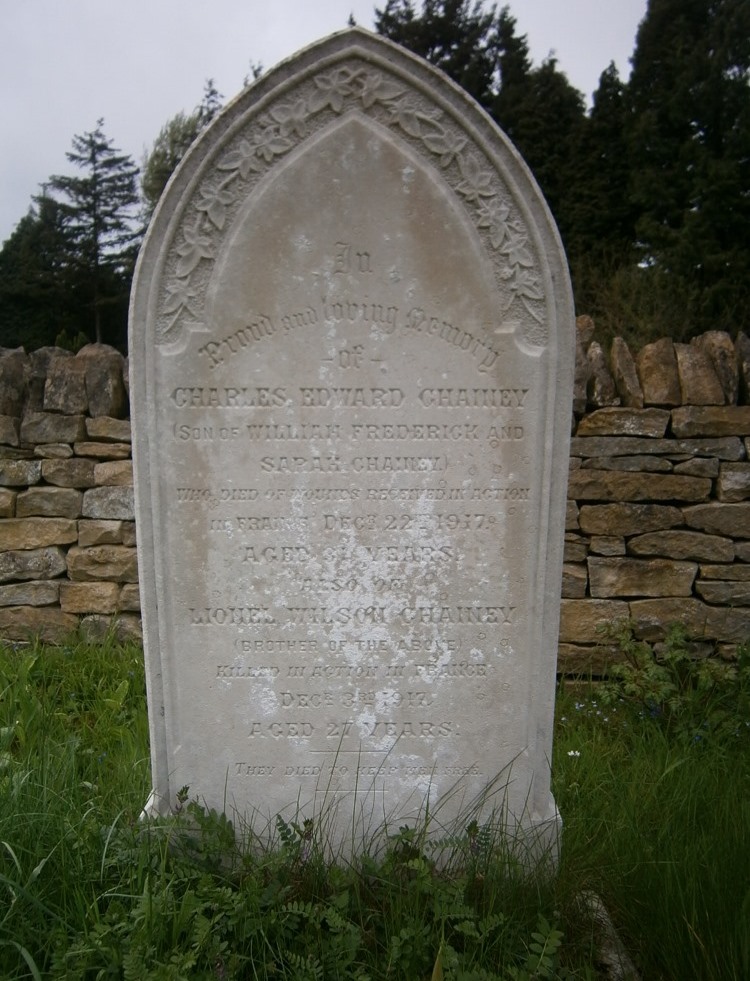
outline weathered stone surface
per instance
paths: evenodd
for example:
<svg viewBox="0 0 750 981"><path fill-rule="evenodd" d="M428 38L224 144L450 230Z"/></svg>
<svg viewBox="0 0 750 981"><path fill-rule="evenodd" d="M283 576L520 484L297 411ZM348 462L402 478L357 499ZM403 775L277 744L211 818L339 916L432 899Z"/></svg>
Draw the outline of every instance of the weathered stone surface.
<svg viewBox="0 0 750 981"><path fill-rule="evenodd" d="M723 391L725 402L730 405L736 404L738 399L739 373L735 348L729 334L723 331L713 330L692 339L691 343L707 354L712 364Z"/></svg>
<svg viewBox="0 0 750 981"><path fill-rule="evenodd" d="M80 631L82 636L90 642L100 641L109 636L110 631L119 643L131 643L142 644L143 638L140 616L118 612L116 615L110 616L99 614L92 614L84 617L80 623Z"/></svg>
<svg viewBox="0 0 750 981"><path fill-rule="evenodd" d="M750 503L740 503L728 504L712 502L708 504L702 504L684 508L683 513L685 522L689 527L712 534L722 535L730 537L750 539Z"/></svg>
<svg viewBox="0 0 750 981"><path fill-rule="evenodd" d="M699 579L696 583L695 589L699 596L709 603L733 607L742 606L750 607L750 582L736 581L704 581Z"/></svg>
<svg viewBox="0 0 750 981"><path fill-rule="evenodd" d="M122 532L123 536L122 543L128 546L136 546L137 542L136 525L134 521L124 521L122 527Z"/></svg>
<svg viewBox="0 0 750 981"><path fill-rule="evenodd" d="M16 518L23 518L32 516L73 518L77 518L81 515L82 499L82 493L75 489L55 487L33 487L18 494L16 505Z"/></svg>
<svg viewBox="0 0 750 981"><path fill-rule="evenodd" d="M739 502L750 498L750 463L746 462L738 463L725 463L721 465L717 486L717 497L720 502Z"/></svg>
<svg viewBox="0 0 750 981"><path fill-rule="evenodd" d="M48 346L30 352L28 356L28 380L27 401L23 413L43 411L44 391L49 365L53 358L62 357L73 357L73 353L53 346Z"/></svg>
<svg viewBox="0 0 750 981"><path fill-rule="evenodd" d="M87 418L86 423L86 434L90 441L105 442L114 442L131 443L131 427L130 420L103 416L95 418Z"/></svg>
<svg viewBox="0 0 750 981"><path fill-rule="evenodd" d="M719 460L715 458L697 458L679 462L674 464L674 473L700 477L714 478L718 476L719 470Z"/></svg>
<svg viewBox="0 0 750 981"><path fill-rule="evenodd" d="M579 502L583 500L614 501L703 501L709 498L713 486L709 479L670 474L634 473L615 471L582 470L569 474L568 495Z"/></svg>
<svg viewBox="0 0 750 981"><path fill-rule="evenodd" d="M0 348L0 417L19 417L23 414L27 382L30 368L28 357L22 348L11 349L5 348Z"/></svg>
<svg viewBox="0 0 750 981"><path fill-rule="evenodd" d="M627 536L652 531L658 531L678 526L683 524L682 510L674 506L651 504L621 503L604 505L585 505L581 507L579 519L581 530L591 535Z"/></svg>
<svg viewBox="0 0 750 981"><path fill-rule="evenodd" d="M577 340L581 345L584 351L587 351L592 342L595 331L595 323L592 317L588 315L580 315L576 317L576 336Z"/></svg>
<svg viewBox="0 0 750 981"><path fill-rule="evenodd" d="M672 431L676 437L712 437L745 436L750 429L750 406L721 406L685 405L672 411Z"/></svg>
<svg viewBox="0 0 750 981"><path fill-rule="evenodd" d="M587 401L587 392L590 369L589 363L584 350L579 339L577 339L575 351L575 368L572 407L575 415L581 415L586 411Z"/></svg>
<svg viewBox="0 0 750 981"><path fill-rule="evenodd" d="M724 405L725 401L724 391L713 367L711 360L705 352L690 344L675 344L681 393L681 400L684 406Z"/></svg>
<svg viewBox="0 0 750 981"><path fill-rule="evenodd" d="M738 393L739 401L744 404L750 403L750 339L744 332L740 331L737 335L735 343L735 348L738 366Z"/></svg>
<svg viewBox="0 0 750 981"><path fill-rule="evenodd" d="M664 409L654 408L641 409L609 407L600 409L589 414L580 421L576 432L576 436L604 436L604 435L660 438L664 436L670 420L670 412Z"/></svg>
<svg viewBox="0 0 750 981"><path fill-rule="evenodd" d="M0 415L0 443L12 447L18 447L20 442L19 436L20 428L20 421L18 418L6 415Z"/></svg>
<svg viewBox="0 0 750 981"><path fill-rule="evenodd" d="M96 487L84 492L83 513L84 517L112 520L132 521L135 517L134 510L134 496L132 487Z"/></svg>
<svg viewBox="0 0 750 981"><path fill-rule="evenodd" d="M723 608L707 605L706 635L720 641L745 644L750 636L750 607Z"/></svg>
<svg viewBox="0 0 750 981"><path fill-rule="evenodd" d="M134 612L140 612L141 607L140 602L140 592L137 584L124 584L121 588L119 603L119 609L123 611Z"/></svg>
<svg viewBox="0 0 750 981"><path fill-rule="evenodd" d="M85 377L85 385L91 417L121 418L127 413L127 399L123 377L123 355L115 349L105 344L88 344L78 352L76 360L83 364Z"/></svg>
<svg viewBox="0 0 750 981"><path fill-rule="evenodd" d="M701 564L699 574L701 579L720 580L732 580L737 581L750 582L750 566L736 563L730 564Z"/></svg>
<svg viewBox="0 0 750 981"><path fill-rule="evenodd" d="M587 355L589 373L587 385L587 403L598 408L608 406L620 406L620 400L615 383L608 366L606 357L602 348L598 342L592 342L588 348Z"/></svg>
<svg viewBox="0 0 750 981"><path fill-rule="evenodd" d="M69 544L77 540L77 522L64 518L39 518L16 518L0 520L0 550L35 549L51 546Z"/></svg>
<svg viewBox="0 0 750 981"><path fill-rule="evenodd" d="M586 539L576 534L568 533L565 535L564 558L564 562L585 562L588 552L588 545Z"/></svg>
<svg viewBox="0 0 750 981"><path fill-rule="evenodd" d="M66 356L61 353L50 360L44 390L43 408L45 412L55 412L69 415L86 414L88 407L84 376L84 366L77 358Z"/></svg>
<svg viewBox="0 0 750 981"><path fill-rule="evenodd" d="M750 542L735 542L735 556L737 560L750 563Z"/></svg>
<svg viewBox="0 0 750 981"><path fill-rule="evenodd" d="M78 618L54 607L18 606L14 607L0 608L0 637L9 640L29 640L37 637L47 643L62 643L77 629Z"/></svg>
<svg viewBox="0 0 750 981"><path fill-rule="evenodd" d="M27 412L21 423L20 437L22 442L31 444L50 443L73 443L82 439L85 434L84 415L64 415L47 412Z"/></svg>
<svg viewBox="0 0 750 981"><path fill-rule="evenodd" d="M53 443L51 444L42 444L34 448L34 456L44 459L69 459L74 455L72 446L66 443Z"/></svg>
<svg viewBox="0 0 750 981"><path fill-rule="evenodd" d="M585 596L588 578L586 564L568 563L563 564L562 590L561 594L563 598L581 598Z"/></svg>
<svg viewBox="0 0 750 981"><path fill-rule="evenodd" d="M58 604L60 580L46 580L44 581L31 581L0 586L0 606L46 606Z"/></svg>
<svg viewBox="0 0 750 981"><path fill-rule="evenodd" d="M0 518L7 518L15 516L15 503L17 495L15 491L9 490L4 488L0 488Z"/></svg>
<svg viewBox="0 0 750 981"><path fill-rule="evenodd" d="M708 628L709 607L698 599L661 598L656 599L633 600L630 604L630 614L633 622L634 636L652 643L665 639L671 627L678 624L683 626L691 637L698 638L715 636Z"/></svg>
<svg viewBox="0 0 750 981"><path fill-rule="evenodd" d="M0 582L8 582L14 580L50 579L60 575L66 571L66 565L65 554L60 546L28 550L17 550L0 552Z"/></svg>
<svg viewBox="0 0 750 981"><path fill-rule="evenodd" d="M636 536L628 541L627 548L628 553L635 556L662 556L666 558L714 562L733 562L735 551L734 541L730 538L705 534L696 531L682 530L669 530L648 533Z"/></svg>
<svg viewBox="0 0 750 981"><path fill-rule="evenodd" d="M110 461L96 464L94 468L94 479L97 486L133 486L133 473L132 462L129 460L122 461Z"/></svg>
<svg viewBox="0 0 750 981"><path fill-rule="evenodd" d="M117 611L120 591L118 583L95 581L93 582L60 582L60 605L63 612L80 614L89 613L111 614Z"/></svg>
<svg viewBox="0 0 750 981"><path fill-rule="evenodd" d="M36 484L41 478L42 465L41 461L23 460L0 460L0 486L12 487L17 486L26 486Z"/></svg>
<svg viewBox="0 0 750 981"><path fill-rule="evenodd" d="M612 373L622 405L641 409L644 405L644 399L634 360L627 344L622 337L614 337L612 344L610 354Z"/></svg>
<svg viewBox="0 0 750 981"><path fill-rule="evenodd" d="M679 406L682 400L676 355L671 338L663 338L643 347L636 356L637 372L643 393L644 406Z"/></svg>
<svg viewBox="0 0 750 981"><path fill-rule="evenodd" d="M94 485L94 462L90 460L72 458L68 460L43 460L42 465L42 476L47 483L60 487L77 488L86 488Z"/></svg>
<svg viewBox="0 0 750 981"><path fill-rule="evenodd" d="M590 595L595 598L632 597L690 596L697 572L696 563L654 559L647 560L611 557L588 557Z"/></svg>
<svg viewBox="0 0 750 981"><path fill-rule="evenodd" d="M720 439L651 439L627 437L574 437L571 441L571 455L577 457L632 456L642 454L660 454L674 458L681 455L688 457L712 456L726 460L743 460L745 453L743 445L739 437L727 437Z"/></svg>
<svg viewBox="0 0 750 981"><path fill-rule="evenodd" d="M605 640L606 630L619 622L628 620L629 614L628 602L613 600L587 599L583 600L565 599L561 602L560 643L596 643Z"/></svg>
<svg viewBox="0 0 750 981"><path fill-rule="evenodd" d="M624 556L626 553L625 538L614 536L593 536L590 540L590 552L597 555L614 556Z"/></svg>
<svg viewBox="0 0 750 981"><path fill-rule="evenodd" d="M642 455L630 457L623 456L590 458L583 461L582 468L587 469L638 472L653 472L670 473L673 469L672 463L663 457Z"/></svg>
<svg viewBox="0 0 750 981"><path fill-rule="evenodd" d="M568 676L578 675L585 677L607 677L612 665L625 662L625 657L617 645L604 643L586 645L561 643L558 650L558 673Z"/></svg>
<svg viewBox="0 0 750 981"><path fill-rule="evenodd" d="M116 545L102 545L85 548L75 546L70 549L67 556L68 574L73 581L100 580L110 580L118 582L138 582L137 557L135 549Z"/></svg>
<svg viewBox="0 0 750 981"><path fill-rule="evenodd" d="M79 520L78 525L78 544L82 547L110 544L123 544L123 522L118 520Z"/></svg>
<svg viewBox="0 0 750 981"><path fill-rule="evenodd" d="M100 459L119 460L131 458L131 445L128 443L119 443L93 442L89 441L74 444L75 455L82 457L92 457Z"/></svg>
<svg viewBox="0 0 750 981"><path fill-rule="evenodd" d="M579 512L577 503L573 500L568 499L566 507L565 531L573 531L578 529L578 516Z"/></svg>

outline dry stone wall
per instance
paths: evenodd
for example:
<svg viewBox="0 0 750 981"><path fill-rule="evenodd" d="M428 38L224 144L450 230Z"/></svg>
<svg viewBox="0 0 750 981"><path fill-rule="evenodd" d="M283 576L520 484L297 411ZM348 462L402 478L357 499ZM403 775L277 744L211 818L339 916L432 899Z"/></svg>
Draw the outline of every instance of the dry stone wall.
<svg viewBox="0 0 750 981"><path fill-rule="evenodd" d="M734 341L724 332L709 332L684 345L664 338L633 354L622 339L616 339L607 355L593 337L593 322L579 317L559 658L561 672L604 674L619 654L601 631L618 620L631 619L637 637L659 644L671 623L682 623L694 639L696 653L732 658L739 644L750 639L750 340L743 333ZM115 621L120 636L140 638L140 625L126 362L115 349L91 344L76 355L53 347L36 351L0 350L0 638L21 641L33 633L55 642L80 625L91 636L100 636Z"/></svg>

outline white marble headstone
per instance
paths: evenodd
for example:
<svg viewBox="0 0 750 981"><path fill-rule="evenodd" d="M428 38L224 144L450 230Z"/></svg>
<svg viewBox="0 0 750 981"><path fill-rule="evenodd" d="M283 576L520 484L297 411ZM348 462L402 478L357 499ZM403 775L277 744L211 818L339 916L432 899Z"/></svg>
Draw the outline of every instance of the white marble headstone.
<svg viewBox="0 0 750 981"><path fill-rule="evenodd" d="M340 815L344 831L415 819L429 803L437 827L494 816L555 836L558 817L550 789L550 760L575 329L567 270L558 234L539 190L513 147L471 99L429 65L376 36L355 28L309 47L259 80L226 108L191 150L166 190L142 249L132 303L130 345L140 573L149 690L153 775L152 811L172 808L179 789L262 830L277 815Z"/></svg>

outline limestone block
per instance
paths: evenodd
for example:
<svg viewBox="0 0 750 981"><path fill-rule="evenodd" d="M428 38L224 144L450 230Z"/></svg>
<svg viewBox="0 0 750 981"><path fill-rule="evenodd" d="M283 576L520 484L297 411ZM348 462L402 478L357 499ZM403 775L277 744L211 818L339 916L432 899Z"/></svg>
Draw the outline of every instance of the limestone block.
<svg viewBox="0 0 750 981"><path fill-rule="evenodd" d="M578 529L578 515L579 511L577 503L572 500L568 500L566 508L565 531L572 531Z"/></svg>
<svg viewBox="0 0 750 981"><path fill-rule="evenodd" d="M133 486L133 469L131 460L122 460L120 461L111 461L95 464L94 471L94 479L97 486Z"/></svg>
<svg viewBox="0 0 750 981"><path fill-rule="evenodd" d="M78 543L80 547L86 547L109 544L123 544L123 522L118 520L79 520L78 525Z"/></svg>
<svg viewBox="0 0 750 981"><path fill-rule="evenodd" d="M123 521L123 535L122 544L130 546L136 546L137 542L136 533L136 525L134 521Z"/></svg>
<svg viewBox="0 0 750 981"><path fill-rule="evenodd" d="M750 498L750 463L746 462L736 463L725 463L721 464L717 486L717 497L720 502L738 502Z"/></svg>
<svg viewBox="0 0 750 981"><path fill-rule="evenodd" d="M34 448L34 456L44 459L68 459L74 455L73 448L68 443L53 443L51 444L42 444Z"/></svg>
<svg viewBox="0 0 750 981"><path fill-rule="evenodd" d="M73 458L68 460L43 460L42 465L42 476L47 483L60 487L77 488L83 488L92 487L94 483L94 463L90 460Z"/></svg>
<svg viewBox="0 0 750 981"><path fill-rule="evenodd" d="M673 466L671 462L663 457L642 455L638 456L595 457L583 461L583 469L593 469L638 472L656 472L667 473L672 472Z"/></svg>
<svg viewBox="0 0 750 981"><path fill-rule="evenodd" d="M587 353L588 366L587 399L588 404L598 408L608 406L620 406L620 400L614 380L608 366L606 357L602 348L598 342L592 342L588 348Z"/></svg>
<svg viewBox="0 0 750 981"><path fill-rule="evenodd" d="M81 620L80 629L82 636L91 642L102 640L112 631L117 641L121 643L132 643L141 644L143 639L140 616L131 614L119 613L113 616L97 614L88 615Z"/></svg>
<svg viewBox="0 0 750 981"><path fill-rule="evenodd" d="M65 552L59 547L39 548L41 549L0 551L0 582L8 582L14 580L24 580L51 579L64 573L66 569Z"/></svg>
<svg viewBox="0 0 750 981"><path fill-rule="evenodd" d="M18 606L14 607L0 608L0 636L7 640L29 640L37 637L47 643L63 643L78 627L78 618L54 607Z"/></svg>
<svg viewBox="0 0 750 981"><path fill-rule="evenodd" d="M629 607L627 602L612 600L588 599L562 599L561 604L560 629L560 643L596 643L605 639L604 632L606 628L628 619L629 615Z"/></svg>
<svg viewBox="0 0 750 981"><path fill-rule="evenodd" d="M42 466L41 461L23 460L0 460L0 486L12 487L17 486L28 486L38 483L42 474Z"/></svg>
<svg viewBox="0 0 750 981"><path fill-rule="evenodd" d="M60 606L63 611L69 613L98 613L105 614L117 612L120 589L119 584L112 582L96 581L94 582L60 582Z"/></svg>
<svg viewBox="0 0 750 981"><path fill-rule="evenodd" d="M739 400L742 404L746 404L750 403L750 339L745 333L740 331L737 335L735 343L735 348L738 366L738 396Z"/></svg>
<svg viewBox="0 0 750 981"><path fill-rule="evenodd" d="M586 564L570 563L565 562L563 566L562 585L561 597L572 599L585 597L588 578Z"/></svg>
<svg viewBox="0 0 750 981"><path fill-rule="evenodd" d="M34 444L47 443L73 443L82 439L85 434L85 424L83 414L67 415L45 412L27 412L22 421L21 425L20 436L22 443Z"/></svg>
<svg viewBox="0 0 750 981"><path fill-rule="evenodd" d="M683 524L682 511L675 506L652 504L620 503L605 505L584 505L580 511L580 522L581 530L590 535L619 535L624 536L676 527Z"/></svg>
<svg viewBox="0 0 750 981"><path fill-rule="evenodd" d="M612 373L622 405L628 407L643 408L644 402L643 394L637 373L634 360L627 344L621 337L615 337L612 343L610 355Z"/></svg>
<svg viewBox="0 0 750 981"><path fill-rule="evenodd" d="M31 581L0 586L0 606L42 606L57 605L59 601L60 580L43 580L41 581Z"/></svg>
<svg viewBox="0 0 750 981"><path fill-rule="evenodd" d="M84 376L84 366L77 358L66 356L61 352L50 360L45 383L43 408L45 412L57 412L69 415L86 414L88 407Z"/></svg>
<svg viewBox="0 0 750 981"><path fill-rule="evenodd" d="M635 637L651 643L664 640L672 626L679 624L685 628L691 638L714 637L707 628L708 607L701 600L686 598L660 598L654 599L633 600L629 603Z"/></svg>
<svg viewBox="0 0 750 981"><path fill-rule="evenodd" d="M50 546L70 544L78 540L77 522L66 518L35 517L37 518L13 518L0 520L0 550L15 550L44 548Z"/></svg>
<svg viewBox="0 0 750 981"><path fill-rule="evenodd" d="M117 520L134 521L134 495L132 487L119 487L98 487L88 490L84 493L83 514L86 517L110 520Z"/></svg>
<svg viewBox="0 0 750 981"><path fill-rule="evenodd" d="M663 338L653 343L646 345L636 355L636 367L643 394L644 404L648 406L677 406L681 404L681 394L677 362L674 345L670 338Z"/></svg>
<svg viewBox="0 0 750 981"><path fill-rule="evenodd" d="M590 590L591 596L597 598L624 597L657 597L690 596L697 572L696 563L654 559L646 560L629 558L605 557L589 557L588 562Z"/></svg>
<svg viewBox="0 0 750 981"><path fill-rule="evenodd" d="M8 518L15 516L15 510L16 492L4 488L0 488L0 518Z"/></svg>
<svg viewBox="0 0 750 981"><path fill-rule="evenodd" d="M680 462L674 464L674 472L681 474L700 477L714 478L718 476L719 470L719 459L709 458L696 458Z"/></svg>
<svg viewBox="0 0 750 981"><path fill-rule="evenodd" d="M734 503L727 503L714 502L707 504L701 504L684 508L683 513L686 524L692 528L709 533L744 539L750 539L750 502Z"/></svg>
<svg viewBox="0 0 750 981"><path fill-rule="evenodd" d="M136 549L117 545L102 545L85 548L75 546L70 549L67 556L68 572L70 579L77 582L89 580L109 580L117 582L129 582L134 583L138 581L137 558Z"/></svg>
<svg viewBox="0 0 750 981"><path fill-rule="evenodd" d="M131 443L114 443L86 441L74 444L75 454L80 457L92 457L100 459L118 460L130 458L132 450Z"/></svg>
<svg viewBox="0 0 750 981"><path fill-rule="evenodd" d="M87 418L86 423L86 434L89 440L100 442L114 442L131 443L131 428L129 420L104 416L93 418Z"/></svg>
<svg viewBox="0 0 750 981"><path fill-rule="evenodd" d="M701 579L720 580L729 580L746 582L750 582L750 566L737 563L730 564L700 564L699 574Z"/></svg>
<svg viewBox="0 0 750 981"><path fill-rule="evenodd" d="M593 536L590 540L590 550L592 554L608 556L624 556L626 552L625 538L614 536Z"/></svg>
<svg viewBox="0 0 750 981"><path fill-rule="evenodd" d="M608 676L611 666L625 661L625 657L617 645L604 643L594 644L577 644L561 643L558 647L558 662L557 666L558 674L569 675L604 677Z"/></svg>
<svg viewBox="0 0 750 981"><path fill-rule="evenodd" d="M77 518L81 515L82 501L82 492L69 488L36 486L18 494L16 502L16 517L21 518L33 516L50 517Z"/></svg>
<svg viewBox="0 0 750 981"><path fill-rule="evenodd" d="M738 461L745 458L744 447L739 437L728 437L717 439L653 439L626 437L590 437L573 437L571 441L571 457L629 456L643 454L659 454L673 458L681 455L686 457L713 456L722 459Z"/></svg>
<svg viewBox="0 0 750 981"><path fill-rule="evenodd" d="M723 331L712 330L692 339L690 343L705 352L709 358L723 390L725 402L730 405L736 404L738 399L739 373L735 347L728 333Z"/></svg>
<svg viewBox="0 0 750 981"><path fill-rule="evenodd" d="M709 479L670 474L634 473L583 469L569 475L568 496L579 502L586 500L611 501L703 501L709 498L713 486Z"/></svg>
<svg viewBox="0 0 750 981"><path fill-rule="evenodd" d="M631 408L607 407L593 412L584 417L578 425L576 436L625 436L659 438L664 437L671 416L668 410L656 408L637 409Z"/></svg>
<svg viewBox="0 0 750 981"><path fill-rule="evenodd" d="M565 533L564 558L564 562L585 562L588 552L588 544L586 539L579 535L569 533Z"/></svg>
<svg viewBox="0 0 750 981"><path fill-rule="evenodd" d="M750 582L734 581L706 581L698 580L695 587L698 594L707 602L711 604L719 604L731 607L745 606L750 608Z"/></svg>
<svg viewBox="0 0 750 981"><path fill-rule="evenodd" d="M723 405L725 401L724 391L708 355L698 347L686 344L674 344L680 381L681 399L683 406Z"/></svg>
<svg viewBox="0 0 750 981"><path fill-rule="evenodd" d="M676 437L694 437L705 436L710 437L745 436L750 430L750 406L718 406L714 407L695 405L685 406L672 410L672 431Z"/></svg>
<svg viewBox="0 0 750 981"><path fill-rule="evenodd" d="M19 447L19 442L20 420L16 417L5 415L0 415L0 444L15 447Z"/></svg>
<svg viewBox="0 0 750 981"><path fill-rule="evenodd" d="M0 416L9 417L20 417L23 413L26 390L26 385L30 369L28 357L22 348L11 349L5 348L0 348Z"/></svg>
<svg viewBox="0 0 750 981"><path fill-rule="evenodd" d="M115 349L105 344L88 344L79 351L76 358L84 367L86 392L88 399L90 416L95 417L121 418L127 413L127 398L123 377L123 355Z"/></svg>
<svg viewBox="0 0 750 981"><path fill-rule="evenodd" d="M123 611L136 612L140 612L141 607L140 600L140 591L137 584L124 584L121 589L119 603L119 609Z"/></svg>
<svg viewBox="0 0 750 981"><path fill-rule="evenodd" d="M734 541L730 538L705 534L696 531L682 530L668 530L647 533L631 538L627 545L628 554L639 557L652 556L660 556L671 559L716 562L733 562L735 551Z"/></svg>

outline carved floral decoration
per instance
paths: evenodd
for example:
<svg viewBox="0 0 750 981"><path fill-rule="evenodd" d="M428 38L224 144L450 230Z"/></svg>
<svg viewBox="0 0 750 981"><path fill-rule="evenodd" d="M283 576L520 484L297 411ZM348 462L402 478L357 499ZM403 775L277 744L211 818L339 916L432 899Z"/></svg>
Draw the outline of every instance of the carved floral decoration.
<svg viewBox="0 0 750 981"><path fill-rule="evenodd" d="M372 68L341 67L313 78L314 87L308 95L278 105L260 116L251 133L245 136L218 161L217 170L228 175L221 180L211 176L201 186L194 204L196 215L182 224L173 279L169 284L161 312L169 320L160 333L165 341L185 312L195 319L201 319L194 302L198 293L190 285L191 277L202 262L213 262L216 252L216 239L230 220L232 206L242 198L237 182L257 179L279 157L289 152L310 133L310 119L327 109L338 115L353 101L369 111L378 105L385 113L385 122L418 141L435 157L442 170L454 169L446 177L462 200L477 228L483 232L493 251L509 298L505 308L506 312L519 302L540 326L544 319L544 294L535 266L535 262L522 221L512 213L512 207L498 192L496 175L464 135L457 135L442 123L442 110L420 108L402 86ZM534 341L544 340L537 329Z"/></svg>

